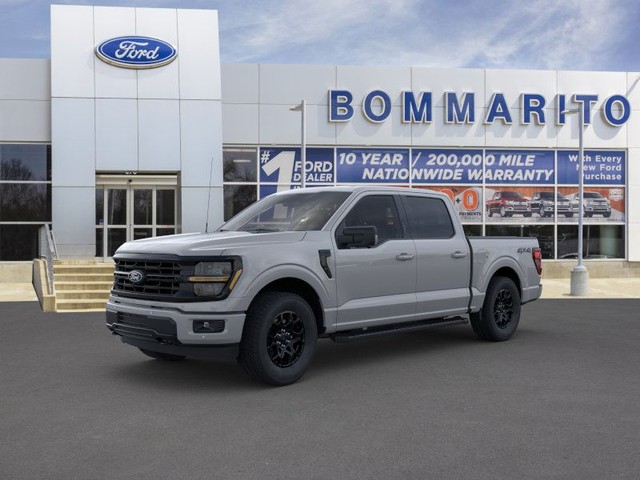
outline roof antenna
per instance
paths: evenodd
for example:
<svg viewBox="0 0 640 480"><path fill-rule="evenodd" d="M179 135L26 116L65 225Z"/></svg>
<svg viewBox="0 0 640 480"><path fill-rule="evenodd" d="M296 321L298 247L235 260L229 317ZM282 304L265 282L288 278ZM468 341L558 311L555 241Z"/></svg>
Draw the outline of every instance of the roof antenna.
<svg viewBox="0 0 640 480"><path fill-rule="evenodd" d="M205 227L205 233L208 233L209 220L210 202L212 186L212 174L214 159L213 155L211 158L210 172L209 179L208 197L206 214Z"/></svg>

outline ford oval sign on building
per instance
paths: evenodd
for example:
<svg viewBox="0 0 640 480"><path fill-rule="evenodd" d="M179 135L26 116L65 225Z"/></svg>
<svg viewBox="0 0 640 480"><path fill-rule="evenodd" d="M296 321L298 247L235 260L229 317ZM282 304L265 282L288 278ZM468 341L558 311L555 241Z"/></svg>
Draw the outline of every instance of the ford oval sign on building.
<svg viewBox="0 0 640 480"><path fill-rule="evenodd" d="M106 63L119 67L133 69L145 69L161 67L170 63L177 57L177 50L171 45L165 41L149 37L137 36L124 36L107 40L98 45L95 50L96 56Z"/></svg>

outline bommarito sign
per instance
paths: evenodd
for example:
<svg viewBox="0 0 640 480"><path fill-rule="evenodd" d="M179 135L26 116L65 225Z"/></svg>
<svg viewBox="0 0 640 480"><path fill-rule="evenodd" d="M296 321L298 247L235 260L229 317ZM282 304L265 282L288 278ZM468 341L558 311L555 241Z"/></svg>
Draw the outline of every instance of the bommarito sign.
<svg viewBox="0 0 640 480"><path fill-rule="evenodd" d="M493 94L487 106L487 112L484 119L476 119L476 101L474 92L444 92L444 122L448 124L471 124L481 120L486 126L498 121L508 125L515 121L505 94L498 92ZM401 96L401 122L411 124L430 124L433 120L433 96L431 91L402 91ZM547 116L545 109L549 100L538 93L520 93L519 122L524 125L533 124L544 125L551 121ZM564 125L566 121L565 111L568 107L568 98L575 106L582 106L584 114L584 125L590 125L592 118L593 105L600 100L599 95L593 94L557 94L555 98L555 125ZM386 121L390 117L392 110L392 101L390 95L382 90L373 90L365 95L362 101L362 114L369 122L378 123ZM355 114L353 94L348 90L328 90L329 122L349 122ZM604 99L602 114L605 121L612 127L620 127L628 121L631 113L630 103L624 95L616 94Z"/></svg>

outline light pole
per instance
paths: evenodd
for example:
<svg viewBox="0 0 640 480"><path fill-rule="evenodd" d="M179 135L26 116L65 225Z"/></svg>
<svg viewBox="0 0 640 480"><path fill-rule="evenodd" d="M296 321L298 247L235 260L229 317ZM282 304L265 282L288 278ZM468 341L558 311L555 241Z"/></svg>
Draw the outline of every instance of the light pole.
<svg viewBox="0 0 640 480"><path fill-rule="evenodd" d="M306 165L306 101L303 99L300 104L289 108L289 110L294 111L301 111L301 187L305 189Z"/></svg>
<svg viewBox="0 0 640 480"><path fill-rule="evenodd" d="M570 285L570 294L573 296L584 296L588 294L588 284L589 276L587 268L583 263L583 241L584 195L584 144L583 140L584 126L584 104L580 103L578 109L564 110L562 114L572 114L577 113L579 117L579 132L578 136L579 142L578 169L579 183L578 201L579 203L578 228L578 263L571 272Z"/></svg>

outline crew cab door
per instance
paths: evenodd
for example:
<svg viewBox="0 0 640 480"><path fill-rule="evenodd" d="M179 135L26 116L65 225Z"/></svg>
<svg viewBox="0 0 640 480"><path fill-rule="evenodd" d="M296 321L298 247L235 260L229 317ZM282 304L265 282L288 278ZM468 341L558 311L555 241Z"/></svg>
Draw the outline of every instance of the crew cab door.
<svg viewBox="0 0 640 480"><path fill-rule="evenodd" d="M370 194L360 198L338 223L334 233L336 265L337 297L338 301L337 328L343 330L413 320L415 311L416 265L416 252L414 242L408 237L400 219L398 200L396 196L388 194ZM345 227L369 227L374 226L378 238L372 246L362 248L346 245L340 241Z"/></svg>
<svg viewBox="0 0 640 480"><path fill-rule="evenodd" d="M452 218L455 213L449 203L438 197L402 195L402 199L407 218L408 229L415 243L417 255L417 274L416 291L417 299L416 314L419 319L432 318L467 313L470 296L469 286L470 276L470 248L460 224Z"/></svg>

